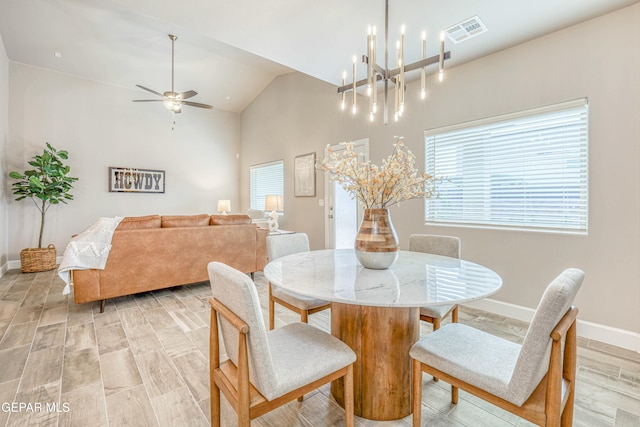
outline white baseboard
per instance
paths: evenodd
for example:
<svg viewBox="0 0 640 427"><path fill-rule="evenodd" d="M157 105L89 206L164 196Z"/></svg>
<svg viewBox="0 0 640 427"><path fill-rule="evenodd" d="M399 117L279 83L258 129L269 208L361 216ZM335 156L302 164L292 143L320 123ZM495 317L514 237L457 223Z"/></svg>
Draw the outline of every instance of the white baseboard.
<svg viewBox="0 0 640 427"><path fill-rule="evenodd" d="M594 340L640 353L640 333L629 331L595 323L578 319L577 326L577 332L578 336ZM530 322L533 317L535 310L533 309L512 304L491 299L484 299L466 304L468 306L502 315L508 317L523 321Z"/></svg>
<svg viewBox="0 0 640 427"><path fill-rule="evenodd" d="M19 260L13 260L11 261L7 261L7 263L0 268L0 277L2 277L8 270L17 269L21 269L21 261ZM62 256L57 256L56 259L56 264L59 265L62 259Z"/></svg>
<svg viewBox="0 0 640 427"><path fill-rule="evenodd" d="M0 279L9 269L8 262L6 263L0 267Z"/></svg>
<svg viewBox="0 0 640 427"><path fill-rule="evenodd" d="M21 262L18 260L14 260L12 261L8 261L6 265L8 266L7 270L18 269L22 268L21 267Z"/></svg>

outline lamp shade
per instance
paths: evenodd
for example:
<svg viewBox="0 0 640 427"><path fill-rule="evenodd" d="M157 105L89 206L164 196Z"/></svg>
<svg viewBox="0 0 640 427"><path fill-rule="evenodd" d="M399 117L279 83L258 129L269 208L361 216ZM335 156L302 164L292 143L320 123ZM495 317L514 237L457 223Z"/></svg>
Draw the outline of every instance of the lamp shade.
<svg viewBox="0 0 640 427"><path fill-rule="evenodd" d="M270 211L282 211L283 207L282 204L283 204L281 195L268 195L266 196L265 205L265 210Z"/></svg>
<svg viewBox="0 0 640 427"><path fill-rule="evenodd" d="M230 200L218 200L217 211L222 212L230 212L231 210L230 204Z"/></svg>

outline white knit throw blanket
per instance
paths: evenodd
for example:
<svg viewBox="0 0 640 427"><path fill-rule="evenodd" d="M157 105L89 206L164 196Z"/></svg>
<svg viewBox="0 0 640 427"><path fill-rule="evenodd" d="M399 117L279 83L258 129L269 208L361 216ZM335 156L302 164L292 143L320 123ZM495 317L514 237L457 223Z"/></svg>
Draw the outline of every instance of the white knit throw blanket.
<svg viewBox="0 0 640 427"><path fill-rule="evenodd" d="M88 228L76 236L72 238L65 250L60 264L58 270L58 275L66 283L62 295L66 295L70 293L71 270L104 269L110 252L113 233L123 217L117 217L113 218L101 218Z"/></svg>

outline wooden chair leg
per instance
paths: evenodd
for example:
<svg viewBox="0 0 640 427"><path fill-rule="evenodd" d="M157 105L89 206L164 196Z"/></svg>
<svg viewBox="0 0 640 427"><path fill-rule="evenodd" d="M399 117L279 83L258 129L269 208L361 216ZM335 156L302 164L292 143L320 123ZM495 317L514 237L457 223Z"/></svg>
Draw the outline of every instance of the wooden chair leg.
<svg viewBox="0 0 640 427"><path fill-rule="evenodd" d="M435 331L440 328L441 324L441 319L435 318L434 317L432 323L433 327L433 331ZM433 378L434 382L438 382L438 378L434 376Z"/></svg>
<svg viewBox="0 0 640 427"><path fill-rule="evenodd" d="M420 361L414 359L412 362L413 364L413 371L412 386L413 390L412 413L412 423L413 427L421 427L421 411L422 389L422 365Z"/></svg>
<svg viewBox="0 0 640 427"><path fill-rule="evenodd" d="M561 423L561 427L571 427L573 423L574 404L575 394L576 368L577 358L577 346L576 325L575 320L566 333L565 342L563 364L563 373L562 377L570 382L567 400L563 409L562 408Z"/></svg>
<svg viewBox="0 0 640 427"><path fill-rule="evenodd" d="M354 427L354 390L353 369L353 365L349 365L347 369L347 373L344 378L344 402L346 423L346 427Z"/></svg>
<svg viewBox="0 0 640 427"><path fill-rule="evenodd" d="M221 420L220 395L220 390L214 382L211 386L210 395L211 427L220 427Z"/></svg>
<svg viewBox="0 0 640 427"><path fill-rule="evenodd" d="M568 398L561 416L561 427L569 427L573 426L574 399L575 392L571 392Z"/></svg>
<svg viewBox="0 0 640 427"><path fill-rule="evenodd" d="M104 299L103 298L100 302L100 313L104 313L105 305L106 300Z"/></svg>
<svg viewBox="0 0 640 427"><path fill-rule="evenodd" d="M274 302L272 298L272 286L270 282L269 283L269 330L273 330L274 328L275 321L274 317L275 313Z"/></svg>
<svg viewBox="0 0 640 427"><path fill-rule="evenodd" d="M453 404L457 404L458 402L458 387L454 386L450 386L452 387L451 394L452 397L451 400Z"/></svg>
<svg viewBox="0 0 640 427"><path fill-rule="evenodd" d="M433 331L434 331L440 328L441 324L441 319L434 318L433 321Z"/></svg>
<svg viewBox="0 0 640 427"><path fill-rule="evenodd" d="M459 313L458 310L459 308L457 304L452 311L451 315L452 317L452 323L458 323L458 317Z"/></svg>

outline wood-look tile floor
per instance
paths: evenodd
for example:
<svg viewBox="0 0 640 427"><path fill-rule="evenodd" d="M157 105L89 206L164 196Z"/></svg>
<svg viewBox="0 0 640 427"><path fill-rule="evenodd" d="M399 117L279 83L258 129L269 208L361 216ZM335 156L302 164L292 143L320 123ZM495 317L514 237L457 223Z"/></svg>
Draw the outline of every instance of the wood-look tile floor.
<svg viewBox="0 0 640 427"><path fill-rule="evenodd" d="M191 426L209 425L208 335L210 286L204 283L109 300L104 313L99 313L99 303L75 304L72 298L61 295L63 284L54 271L28 274L10 270L0 280L0 426L42 425L81 426L142 426L146 425ZM640 426L640 354L580 338L579 345L577 395L574 426ZM423 375L423 424L431 426L524 426L529 424L462 391L458 406L450 405L448 385ZM344 413L330 396L326 386L306 396L302 403L295 401L254 421L253 426L331 426L344 424ZM526 323L463 307L459 321L520 343L527 328ZM409 426L411 421L409 417L397 421L377 423L357 417L357 426ZM267 284L262 274L255 274L264 314L267 323ZM326 311L311 316L311 323L325 330L329 329L329 315ZM278 309L276 326L295 321L297 317L286 309ZM224 425L236 425L233 412L227 408L222 416ZM421 334L430 333L431 326L423 323Z"/></svg>

